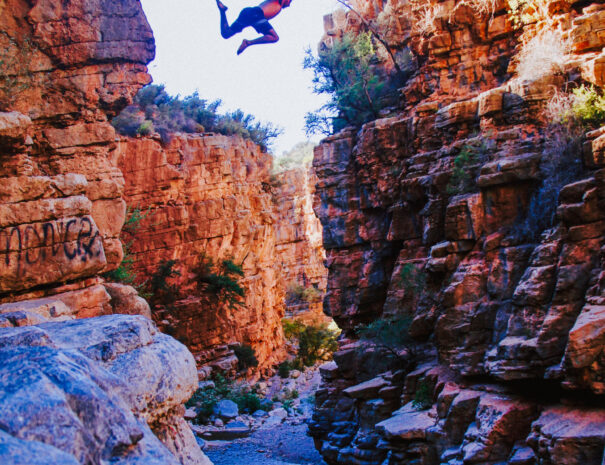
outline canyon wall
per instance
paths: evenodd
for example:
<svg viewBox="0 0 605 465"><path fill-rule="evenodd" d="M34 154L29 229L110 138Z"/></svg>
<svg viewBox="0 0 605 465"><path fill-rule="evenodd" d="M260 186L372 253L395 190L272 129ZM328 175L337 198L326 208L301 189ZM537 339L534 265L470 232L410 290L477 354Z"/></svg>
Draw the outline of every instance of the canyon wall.
<svg viewBox="0 0 605 465"><path fill-rule="evenodd" d="M124 174L126 182L125 198L130 208L139 208L145 217L133 237L129 238L134 270L140 281L151 280L163 261L174 260L179 276L171 279L177 289L176 301L154 306L153 316L161 329L177 338L193 351L199 365L229 370L238 362L230 345L245 344L253 347L261 370L269 369L285 358L281 320L285 314L287 283L299 281L325 289L326 271L322 264L321 227L312 209L309 176L304 170L271 175L272 157L253 143L240 137L210 134L174 135L166 146L154 138L123 139L118 145L114 161ZM227 258L242 266L244 273L240 283L246 292L241 306L233 306L211 300L209 295L196 289L195 282L197 269L203 256L218 262ZM321 314L321 302L315 304L315 314ZM208 369L202 368L201 373L208 374Z"/></svg>
<svg viewBox="0 0 605 465"><path fill-rule="evenodd" d="M400 94L400 105L386 117L365 124L360 130L349 128L324 140L315 152L314 166L318 177L315 209L322 223L329 273L325 309L345 332L334 362L322 368L324 384L316 396L316 409L310 429L319 450L329 464L602 464L605 442L604 377L605 303L605 127L580 137L568 126L556 123L543 112L555 91L582 82L605 88L605 6L600 2L546 2L549 21L533 20L524 25L513 22L505 2L374 2L359 0L355 7L381 31L399 56L408 56L405 69L410 75ZM533 76L517 76L521 45L550 27L571 43L570 53L556 66L538 56ZM327 18L323 48L344 32L360 30L361 24L356 14L341 12ZM374 341L358 340L357 327L387 320L402 332L395 350L383 330ZM430 11L434 18L426 28L417 27ZM473 7L490 4L494 9L483 14Z"/></svg>
<svg viewBox="0 0 605 465"><path fill-rule="evenodd" d="M5 463L209 464L183 419L184 403L193 393L198 383L195 361L185 346L158 331L149 318L149 308L132 287L104 284L99 274L119 267L123 254L119 237L125 217L124 178L112 161L116 134L108 119L125 107L140 88L151 81L146 66L155 53L153 36L138 0L106 1L4 0L0 5L0 355L0 462Z"/></svg>
<svg viewBox="0 0 605 465"><path fill-rule="evenodd" d="M276 250L276 216L268 183L272 157L253 143L240 138L217 135L177 135L166 148L157 140L150 138L121 140L116 153L116 161L126 179L125 199L130 206L151 212L137 232L132 247L135 271L144 279L149 279L156 272L162 260L176 260L175 270L179 270L177 303L154 307L154 317L162 329L183 342L193 351L199 364L217 364L226 370L237 361L227 344L247 343L254 348L261 368L270 367L284 357L281 319L284 313L283 300L284 291L279 281ZM246 290L243 305L234 307L209 300L195 291L195 270L204 254L215 262L229 258L246 273L240 283Z"/></svg>
<svg viewBox="0 0 605 465"><path fill-rule="evenodd" d="M275 176L273 192L277 215L280 220L277 232L276 247L281 269L279 279L285 285L286 297L286 313L289 318L295 318L306 323L329 322L323 311L323 298L327 284L327 270L324 265L325 253L323 248L321 223L313 211L313 198L317 179L312 169L307 167L285 171Z"/></svg>

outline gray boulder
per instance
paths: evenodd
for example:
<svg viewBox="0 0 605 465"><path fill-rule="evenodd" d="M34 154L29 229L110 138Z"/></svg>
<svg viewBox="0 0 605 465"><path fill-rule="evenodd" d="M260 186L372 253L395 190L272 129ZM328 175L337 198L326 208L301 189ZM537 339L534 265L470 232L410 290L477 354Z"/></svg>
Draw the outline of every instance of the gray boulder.
<svg viewBox="0 0 605 465"><path fill-rule="evenodd" d="M230 400L225 399L218 402L214 409L214 413L222 419L225 420L230 420L236 418L239 414L238 407L236 403Z"/></svg>
<svg viewBox="0 0 605 465"><path fill-rule="evenodd" d="M141 316L111 315L97 318L48 323L30 327L0 329L0 459L1 464L73 463L88 464L107 463L125 465L138 464L177 465L181 464L210 465L209 461L200 450L190 429L182 417L184 411L183 402L189 398L197 386L197 373L193 357L184 346L168 336L159 333L151 321Z"/></svg>

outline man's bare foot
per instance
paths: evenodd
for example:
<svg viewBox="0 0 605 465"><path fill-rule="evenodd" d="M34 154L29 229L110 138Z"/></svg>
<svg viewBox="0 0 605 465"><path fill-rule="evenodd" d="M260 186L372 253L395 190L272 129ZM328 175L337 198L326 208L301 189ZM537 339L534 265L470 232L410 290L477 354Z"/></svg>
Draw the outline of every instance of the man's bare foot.
<svg viewBox="0 0 605 465"><path fill-rule="evenodd" d="M223 4L220 0L216 0L217 7L222 11L227 11L228 9L228 7Z"/></svg>
<svg viewBox="0 0 605 465"><path fill-rule="evenodd" d="M244 39L241 44L237 51L237 55L240 55L250 44L248 40Z"/></svg>

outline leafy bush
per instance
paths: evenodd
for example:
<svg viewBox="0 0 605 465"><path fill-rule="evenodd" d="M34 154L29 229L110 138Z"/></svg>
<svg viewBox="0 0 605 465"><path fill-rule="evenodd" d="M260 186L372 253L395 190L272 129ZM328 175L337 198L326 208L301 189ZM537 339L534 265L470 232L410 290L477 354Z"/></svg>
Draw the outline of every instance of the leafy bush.
<svg viewBox="0 0 605 465"><path fill-rule="evenodd" d="M292 369L291 363L288 361L284 361L278 365L278 375L282 378L288 378Z"/></svg>
<svg viewBox="0 0 605 465"><path fill-rule="evenodd" d="M177 286L169 282L169 279L180 276L180 272L174 268L179 263L175 260L162 260L157 269L152 275L148 283L149 290L153 297L152 303L155 305L160 304L168 304L174 302L178 297L178 291Z"/></svg>
<svg viewBox="0 0 605 465"><path fill-rule="evenodd" d="M122 111L112 122L117 131L121 134L133 137L138 134L148 134L154 130L160 134L164 142L169 142L172 134L176 132L194 133L203 132L214 132L227 135L238 135L251 140L259 145L265 150L270 146L272 141L281 134L282 130L269 123L256 122L254 117L240 110L219 114L218 110L222 103L219 99L211 102L200 98L197 92L184 98L170 96L162 85L150 85L141 89L135 98L134 104Z"/></svg>
<svg viewBox="0 0 605 465"><path fill-rule="evenodd" d="M226 304L231 308L244 305L245 289L239 284L239 280L244 276L244 272L241 266L235 264L231 259L225 259L215 264L212 258L202 254L199 264L194 270L199 290L205 294L215 299L220 303Z"/></svg>
<svg viewBox="0 0 605 465"><path fill-rule="evenodd" d="M292 302L303 301L308 303L319 302L323 299L323 293L318 289L314 286L305 287L297 283L291 283L288 287L286 296L287 300Z"/></svg>
<svg viewBox="0 0 605 465"><path fill-rule="evenodd" d="M305 366L312 366L318 361L325 361L330 360L333 353L338 349L337 338L340 332L332 330L325 325L307 325L297 320L292 320L284 318L282 324L286 338L292 341L296 341L298 345L298 351L296 359L292 362L285 362L278 367L285 373L292 369L301 369Z"/></svg>
<svg viewBox="0 0 605 465"><path fill-rule="evenodd" d="M193 395L186 403L187 408L196 408L198 415L196 422L201 423L207 420L213 413L215 406L222 400L230 400L236 403L241 413L253 413L258 410L271 408L271 404L266 401L261 400L255 387L251 387L245 384L237 384L221 375L216 375L212 378L213 383L197 390Z"/></svg>
<svg viewBox="0 0 605 465"><path fill-rule="evenodd" d="M474 148L470 146L465 146L455 158L452 174L447 186L447 193L451 195L457 195L471 192L476 189L474 176L471 168L479 162L479 158Z"/></svg>
<svg viewBox="0 0 605 465"><path fill-rule="evenodd" d="M413 263L406 263L401 268L399 276L402 285L407 294L419 294L424 288L426 284L426 273L418 269Z"/></svg>
<svg viewBox="0 0 605 465"><path fill-rule="evenodd" d="M151 206L143 213L140 207L131 208L127 206L126 217L120 236L122 242L123 252L123 259L119 267L104 274L103 277L109 281L132 285L136 283L138 277L134 270L134 259L131 252L132 245L134 240L134 236L141 226L141 222L151 214Z"/></svg>
<svg viewBox="0 0 605 465"><path fill-rule="evenodd" d="M404 316L400 316L388 319L378 319L367 325L357 329L358 336L363 340L370 341L378 346L385 348L395 355L399 357L399 350L406 349L411 353L411 347L412 339L409 334L409 331L412 319Z"/></svg>
<svg viewBox="0 0 605 465"><path fill-rule="evenodd" d="M250 345L246 344L238 345L233 347L234 353L238 359L238 370L243 371L249 368L253 367L257 367L259 363L254 349Z"/></svg>
<svg viewBox="0 0 605 465"><path fill-rule="evenodd" d="M299 337L299 347L297 356L305 366L312 366L318 361L327 361L331 359L332 355L338 348L337 338L338 334L330 329L325 325L317 326L306 326L304 330Z"/></svg>
<svg viewBox="0 0 605 465"><path fill-rule="evenodd" d="M388 88L373 67L373 63L377 58L370 32L357 35L348 32L340 39L335 40L332 47L321 50L316 58L308 48L303 64L304 68L313 71L313 91L318 94L327 94L331 99L316 112L308 113L305 119L307 134L323 133L328 135L336 132L348 125L358 126L379 116L379 111L387 105Z"/></svg>
<svg viewBox="0 0 605 465"><path fill-rule="evenodd" d="M285 318L282 321L282 325L284 332L286 338L290 340L298 339L306 327L301 321L297 320L292 320Z"/></svg>
<svg viewBox="0 0 605 465"><path fill-rule="evenodd" d="M416 392L415 391L415 396L412 402L414 407L419 410L425 410L431 407L433 403L431 391L428 384L426 380L422 379L424 380L419 381Z"/></svg>
<svg viewBox="0 0 605 465"><path fill-rule="evenodd" d="M154 131L154 129L153 122L149 120L144 120L141 124L137 130L137 134L142 136L146 136L151 135Z"/></svg>
<svg viewBox="0 0 605 465"><path fill-rule="evenodd" d="M573 114L583 123L594 127L599 126L605 122L605 95L600 95L594 86L587 87L583 85L572 91L574 96L573 100L572 109Z"/></svg>

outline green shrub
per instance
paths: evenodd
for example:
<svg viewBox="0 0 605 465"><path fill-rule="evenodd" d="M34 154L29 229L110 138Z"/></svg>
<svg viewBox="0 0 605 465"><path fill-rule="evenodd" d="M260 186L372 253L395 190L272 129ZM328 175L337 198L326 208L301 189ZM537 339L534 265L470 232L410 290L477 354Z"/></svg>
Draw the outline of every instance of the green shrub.
<svg viewBox="0 0 605 465"><path fill-rule="evenodd" d="M230 400L236 403L241 413L253 413L258 410L265 409L271 409L272 405L267 401L260 398L256 389L244 384L237 384L219 374L212 377L213 385L209 385L203 388L198 389L190 399L185 403L188 408L194 407L198 412L198 416L195 420L199 423L206 421L213 413L215 406L222 400Z"/></svg>
<svg viewBox="0 0 605 465"><path fill-rule="evenodd" d="M254 349L250 345L246 344L238 345L233 347L234 352L238 360L238 370L243 371L249 368L253 367L257 367L259 363Z"/></svg>
<svg viewBox="0 0 605 465"><path fill-rule="evenodd" d="M313 285L306 287L301 285L297 283L292 283L288 286L287 291L286 298L288 301L295 302L303 301L309 303L317 302L321 301L323 297L323 293Z"/></svg>
<svg viewBox="0 0 605 465"><path fill-rule="evenodd" d="M407 294L412 293L416 295L422 292L425 287L427 277L426 273L418 269L413 263L407 263L402 266L399 276L401 283Z"/></svg>
<svg viewBox="0 0 605 465"><path fill-rule="evenodd" d="M219 99L211 102L200 98L197 92L184 98L170 96L162 85L150 85L141 89L135 98L134 104L128 107L111 122L120 134L131 136L135 136L141 128L153 129L159 133L165 143L169 142L172 134L176 132L195 133L208 131L228 135L238 135L251 140L266 150L274 139L280 135L282 131L270 123L264 123L256 122L254 117L240 110L219 114L218 110L222 103ZM143 126L148 120L152 126Z"/></svg>
<svg viewBox="0 0 605 465"><path fill-rule="evenodd" d="M291 365L289 361L284 361L278 365L278 373L281 378L288 378L292 369Z"/></svg>
<svg viewBox="0 0 605 465"><path fill-rule="evenodd" d="M388 319L378 319L367 325L357 329L357 333L361 339L370 341L378 346L386 348L394 354L399 356L398 351L404 348L411 352L410 345L412 342L409 331L412 320L411 317L399 316Z"/></svg>
<svg viewBox="0 0 605 465"><path fill-rule="evenodd" d="M169 282L169 279L180 276L180 272L174 268L179 263L175 260L162 260L157 269L152 275L149 281L149 291L154 296L153 301L153 305L162 304L169 304L178 299L178 290L177 286Z"/></svg>
<svg viewBox="0 0 605 465"><path fill-rule="evenodd" d="M305 329L305 325L298 320L293 320L286 318L282 318L282 327L284 331L285 337L290 340L298 339L302 333Z"/></svg>
<svg viewBox="0 0 605 465"><path fill-rule="evenodd" d="M316 58L309 48L303 63L304 68L313 71L313 91L317 94L327 94L330 100L317 111L309 114L305 117L307 134L322 133L328 135L336 132L348 125L358 126L379 116L380 110L386 106L388 94L385 82L376 71L373 62L377 60L371 33L346 33L342 38L335 40L332 47L321 50Z"/></svg>
<svg viewBox="0 0 605 465"><path fill-rule="evenodd" d="M309 367L314 365L318 361L327 361L331 359L333 353L338 349L338 345L337 341L338 333L329 329L326 325L321 325L317 326L306 326L304 330L299 336L299 345L297 358L301 360L304 365Z"/></svg>
<svg viewBox="0 0 605 465"><path fill-rule="evenodd" d="M415 396L412 402L414 407L419 410L425 410L431 407L433 403L431 391L427 382L423 379L424 380L419 381L416 392L415 391Z"/></svg>
<svg viewBox="0 0 605 465"><path fill-rule="evenodd" d="M592 126L600 126L605 120L605 95L600 95L594 86L588 87L583 85L573 90L574 100L573 98L572 110L573 114L581 121L586 124Z"/></svg>
<svg viewBox="0 0 605 465"><path fill-rule="evenodd" d="M119 267L114 270L108 272L103 275L104 278L112 282L116 282L134 286L139 278L134 270L134 259L131 250L135 235L141 227L141 222L151 214L151 206L143 213L140 207L127 207L126 214L126 218L120 236L122 242L123 252L123 259Z"/></svg>
<svg viewBox="0 0 605 465"><path fill-rule="evenodd" d="M282 324L285 336L289 340L298 342L298 351L297 356L293 362L284 362L277 368L280 370L280 376L285 377L289 376L289 371L293 369L301 369L305 366L312 366L318 361L326 361L331 359L333 352L337 351L338 345L337 340L339 333L328 328L327 325L307 325L297 320L291 320L284 317ZM287 376L282 376L282 373Z"/></svg>
<svg viewBox="0 0 605 465"><path fill-rule="evenodd" d="M450 195L458 195L468 193L475 190L476 186L472 168L479 162L479 158L473 147L469 146L465 146L458 155L454 158L454 165L451 177L447 186L447 193Z"/></svg>
<svg viewBox="0 0 605 465"><path fill-rule="evenodd" d="M227 305L231 308L244 305L245 289L240 285L239 281L244 275L243 268L229 259L225 259L215 264L212 258L202 254L199 264L194 270L196 277L198 287L200 291L222 303Z"/></svg>
<svg viewBox="0 0 605 465"><path fill-rule="evenodd" d="M149 120L144 120L138 128L137 130L137 134L143 136L147 136L151 135L154 131L154 129L153 122Z"/></svg>

